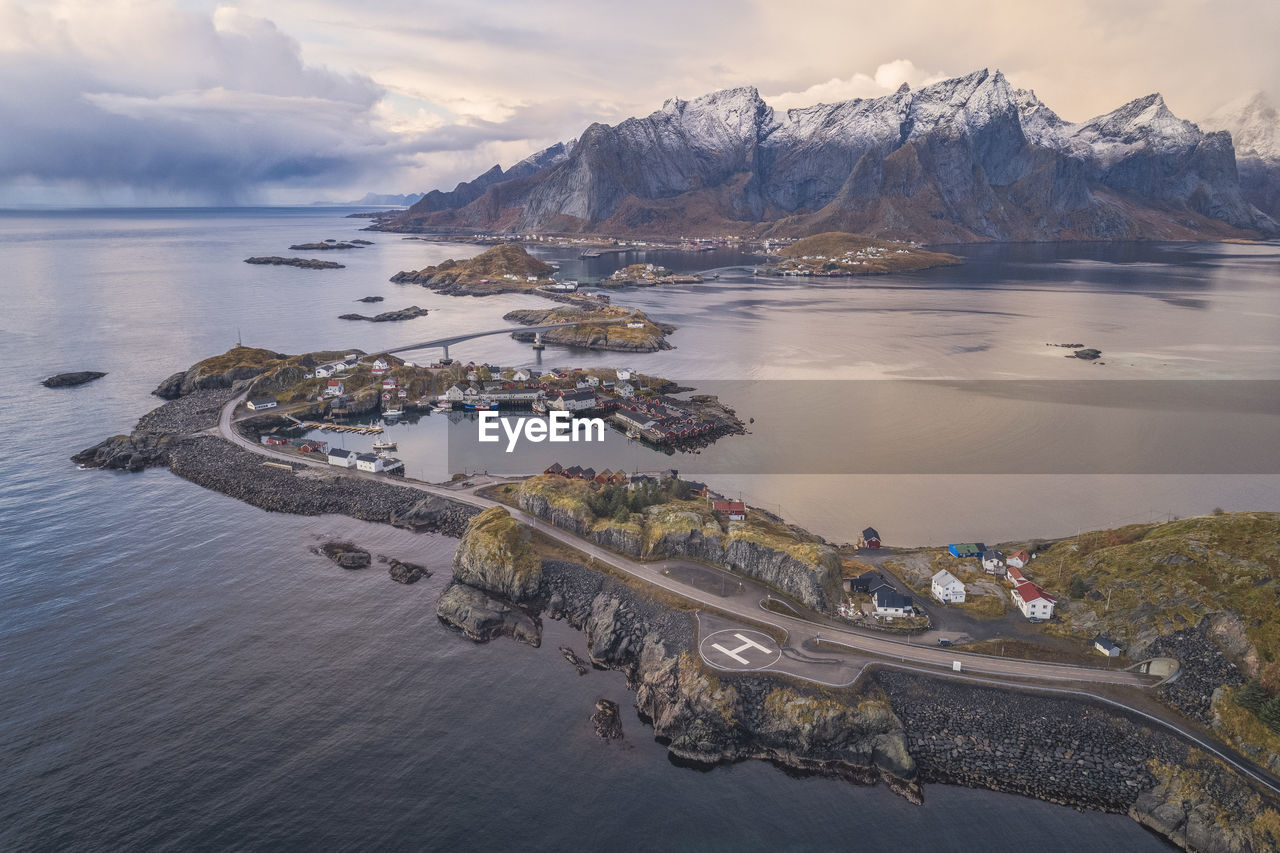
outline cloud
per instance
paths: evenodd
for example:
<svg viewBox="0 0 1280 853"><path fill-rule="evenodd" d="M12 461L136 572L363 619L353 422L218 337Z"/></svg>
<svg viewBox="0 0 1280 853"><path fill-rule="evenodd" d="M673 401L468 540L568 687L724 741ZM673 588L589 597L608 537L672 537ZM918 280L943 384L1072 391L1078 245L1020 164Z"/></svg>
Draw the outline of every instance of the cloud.
<svg viewBox="0 0 1280 853"><path fill-rule="evenodd" d="M125 186L140 194L217 201L245 200L267 185L329 185L380 171L411 156L414 138L391 134L378 125L375 108L384 90L365 75L342 73L302 63L299 45L270 22L223 9L211 15L179 10L163 3L65 3L29 11L7 1L0 8L0 22L6 24L0 52L0 183L77 186L98 191Z"/></svg>
<svg viewBox="0 0 1280 853"><path fill-rule="evenodd" d="M948 75L938 72L929 73L917 68L910 60L899 59L878 65L873 74L856 73L847 78L833 78L825 82L813 85L799 92L786 92L765 98L773 107L785 109L808 106L820 103L832 103L859 98L875 98L894 92L905 82L913 89L947 78Z"/></svg>
<svg viewBox="0 0 1280 853"><path fill-rule="evenodd" d="M1255 0L1170 0L1157 6L1088 0L1072 5L1039 0L898 0L891 4L849 0L647 0L643 4L599 0L487 1L389 0L361 6L330 0L0 0L0 206L14 197L10 186L66 187L91 194L122 187L139 194L215 201L349 198L373 190L405 192L453 185L499 163L505 166L546 145L577 136L591 121L615 122L656 109L669 97L693 98L718 88L754 84L776 108L883 95L905 82L915 88L947 74L999 67L1017 86L1030 87L1066 119L1081 120L1158 89L1180 115L1200 116L1246 90L1280 90L1280 55L1270 43L1280 26L1280 4Z"/></svg>

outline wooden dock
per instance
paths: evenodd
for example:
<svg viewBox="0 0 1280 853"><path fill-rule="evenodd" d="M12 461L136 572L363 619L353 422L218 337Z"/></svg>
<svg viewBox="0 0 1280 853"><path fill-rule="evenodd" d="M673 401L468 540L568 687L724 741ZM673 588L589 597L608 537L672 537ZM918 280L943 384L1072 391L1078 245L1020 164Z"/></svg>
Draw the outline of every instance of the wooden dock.
<svg viewBox="0 0 1280 853"><path fill-rule="evenodd" d="M350 433L365 435L375 435L383 433L383 427L376 426L345 425L308 421L300 424L304 429L319 430L331 432Z"/></svg>

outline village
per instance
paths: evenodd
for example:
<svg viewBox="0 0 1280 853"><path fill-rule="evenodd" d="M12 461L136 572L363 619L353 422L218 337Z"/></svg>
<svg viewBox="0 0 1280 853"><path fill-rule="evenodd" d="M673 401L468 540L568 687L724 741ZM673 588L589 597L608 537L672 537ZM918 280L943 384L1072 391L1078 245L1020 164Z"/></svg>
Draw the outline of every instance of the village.
<svg viewBox="0 0 1280 853"><path fill-rule="evenodd" d="M670 395L678 387L667 380L643 375L630 368L556 368L543 371L470 362L463 365L444 358L429 365L418 365L386 354L369 357L353 353L308 367L294 383L272 396L256 394L244 404L247 413L277 416L258 434L261 443L307 453L326 452L332 465L377 473L403 475L404 463L390 454L396 443L378 438L371 454L352 454L308 436L297 436L298 431L381 436L384 427L376 423L344 423L354 416L376 414L384 422L394 422L409 412L461 413L528 409L539 415L559 410L583 417L604 415L627 437L663 447L701 446L722 436L743 432L743 425L732 411L708 395L681 399Z"/></svg>
<svg viewBox="0 0 1280 853"><path fill-rule="evenodd" d="M938 568L928 579L929 598L942 607L961 606L973 601L972 589L989 598L995 589L981 579L986 578L999 584L1017 612L1032 626L1053 620L1057 600L1028 576L1036 551L1031 547L1024 547L1009 555L982 542L950 543L934 562L946 561L950 567ZM860 574L843 578L845 597L836 610L842 618L869 627L889 628L902 632L917 632L937 626L925 607L912 596L906 582L897 575L907 575L896 561L884 561L896 571L888 571L885 566L868 568ZM873 527L865 528L853 548L860 553L879 552L882 547L880 535ZM1119 657L1124 650L1114 641L1101 633L1092 639L1091 649L1108 658ZM951 639L939 639L939 645L952 645Z"/></svg>

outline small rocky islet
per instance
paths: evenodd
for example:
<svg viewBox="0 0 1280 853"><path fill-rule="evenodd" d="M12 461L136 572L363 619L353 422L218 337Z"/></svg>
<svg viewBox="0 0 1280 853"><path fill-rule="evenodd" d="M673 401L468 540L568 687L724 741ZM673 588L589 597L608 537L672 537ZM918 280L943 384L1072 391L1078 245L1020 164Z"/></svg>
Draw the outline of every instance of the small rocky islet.
<svg viewBox="0 0 1280 853"><path fill-rule="evenodd" d="M47 388L59 388L79 386L96 380L106 376L107 372L93 371L72 371L53 375L42 380L41 384Z"/></svg>
<svg viewBox="0 0 1280 853"><path fill-rule="evenodd" d="M372 316L355 313L350 313L339 315L338 319L358 321L381 322L392 322L408 320L429 315L429 310L418 306L411 306L407 308L385 312Z"/></svg>
<svg viewBox="0 0 1280 853"><path fill-rule="evenodd" d="M347 242L341 242L334 240L327 240L319 242L294 244L287 247L292 251L316 251L339 250L363 248L373 244L369 241L361 240L354 240Z"/></svg>
<svg viewBox="0 0 1280 853"><path fill-rule="evenodd" d="M284 257L276 256L268 256L266 257L252 257L245 259L245 263L261 265L290 266L303 269L343 269L345 265L335 262L316 259Z"/></svg>

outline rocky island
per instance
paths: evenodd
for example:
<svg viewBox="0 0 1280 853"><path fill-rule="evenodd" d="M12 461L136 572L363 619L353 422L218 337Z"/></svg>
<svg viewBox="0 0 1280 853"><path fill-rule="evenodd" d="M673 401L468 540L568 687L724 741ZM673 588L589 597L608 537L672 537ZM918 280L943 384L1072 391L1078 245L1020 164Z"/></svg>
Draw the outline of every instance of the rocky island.
<svg viewBox="0 0 1280 853"><path fill-rule="evenodd" d="M418 284L438 292L453 295L470 295L479 296L506 293L533 291L540 286L551 283L550 276L554 269L551 265L536 259L521 246L513 243L504 243L495 246L470 259L461 261L450 259L417 271L401 271L390 279L394 283Z"/></svg>
<svg viewBox="0 0 1280 853"><path fill-rule="evenodd" d="M261 265L291 266L304 269L338 269L345 268L345 265L336 262L314 259L272 256L267 257L253 257L245 259L245 263Z"/></svg>
<svg viewBox="0 0 1280 853"><path fill-rule="evenodd" d="M672 348L665 337L677 330L675 326L654 321L641 311L617 306L581 304L547 309L519 309L506 313L502 319L524 325L548 325L558 323L574 323L575 325L543 331L541 335L544 342L586 349L625 352L653 352ZM530 341L535 337L533 332L515 332L511 335L517 340Z"/></svg>
<svg viewBox="0 0 1280 853"><path fill-rule="evenodd" d="M350 320L358 320L374 322L391 322L407 320L429 315L428 309L416 306L394 311L383 312L373 316L369 316L356 313L351 313L339 315L339 319Z"/></svg>
<svg viewBox="0 0 1280 853"><path fill-rule="evenodd" d="M73 371L54 375L42 380L41 384L48 388L74 387L94 381L107 375L105 372L91 371Z"/></svg>
<svg viewBox="0 0 1280 853"><path fill-rule="evenodd" d="M923 270L935 267L961 264L961 259L955 255L925 250L913 244L876 239L845 232L828 232L800 239L779 251L781 258L774 268L778 274L824 277L837 277Z"/></svg>
<svg viewBox="0 0 1280 853"><path fill-rule="evenodd" d="M360 241L340 242L333 240L327 240L322 242L295 244L288 247L292 251L312 251L339 250L361 248L367 245L372 245L371 241Z"/></svg>

